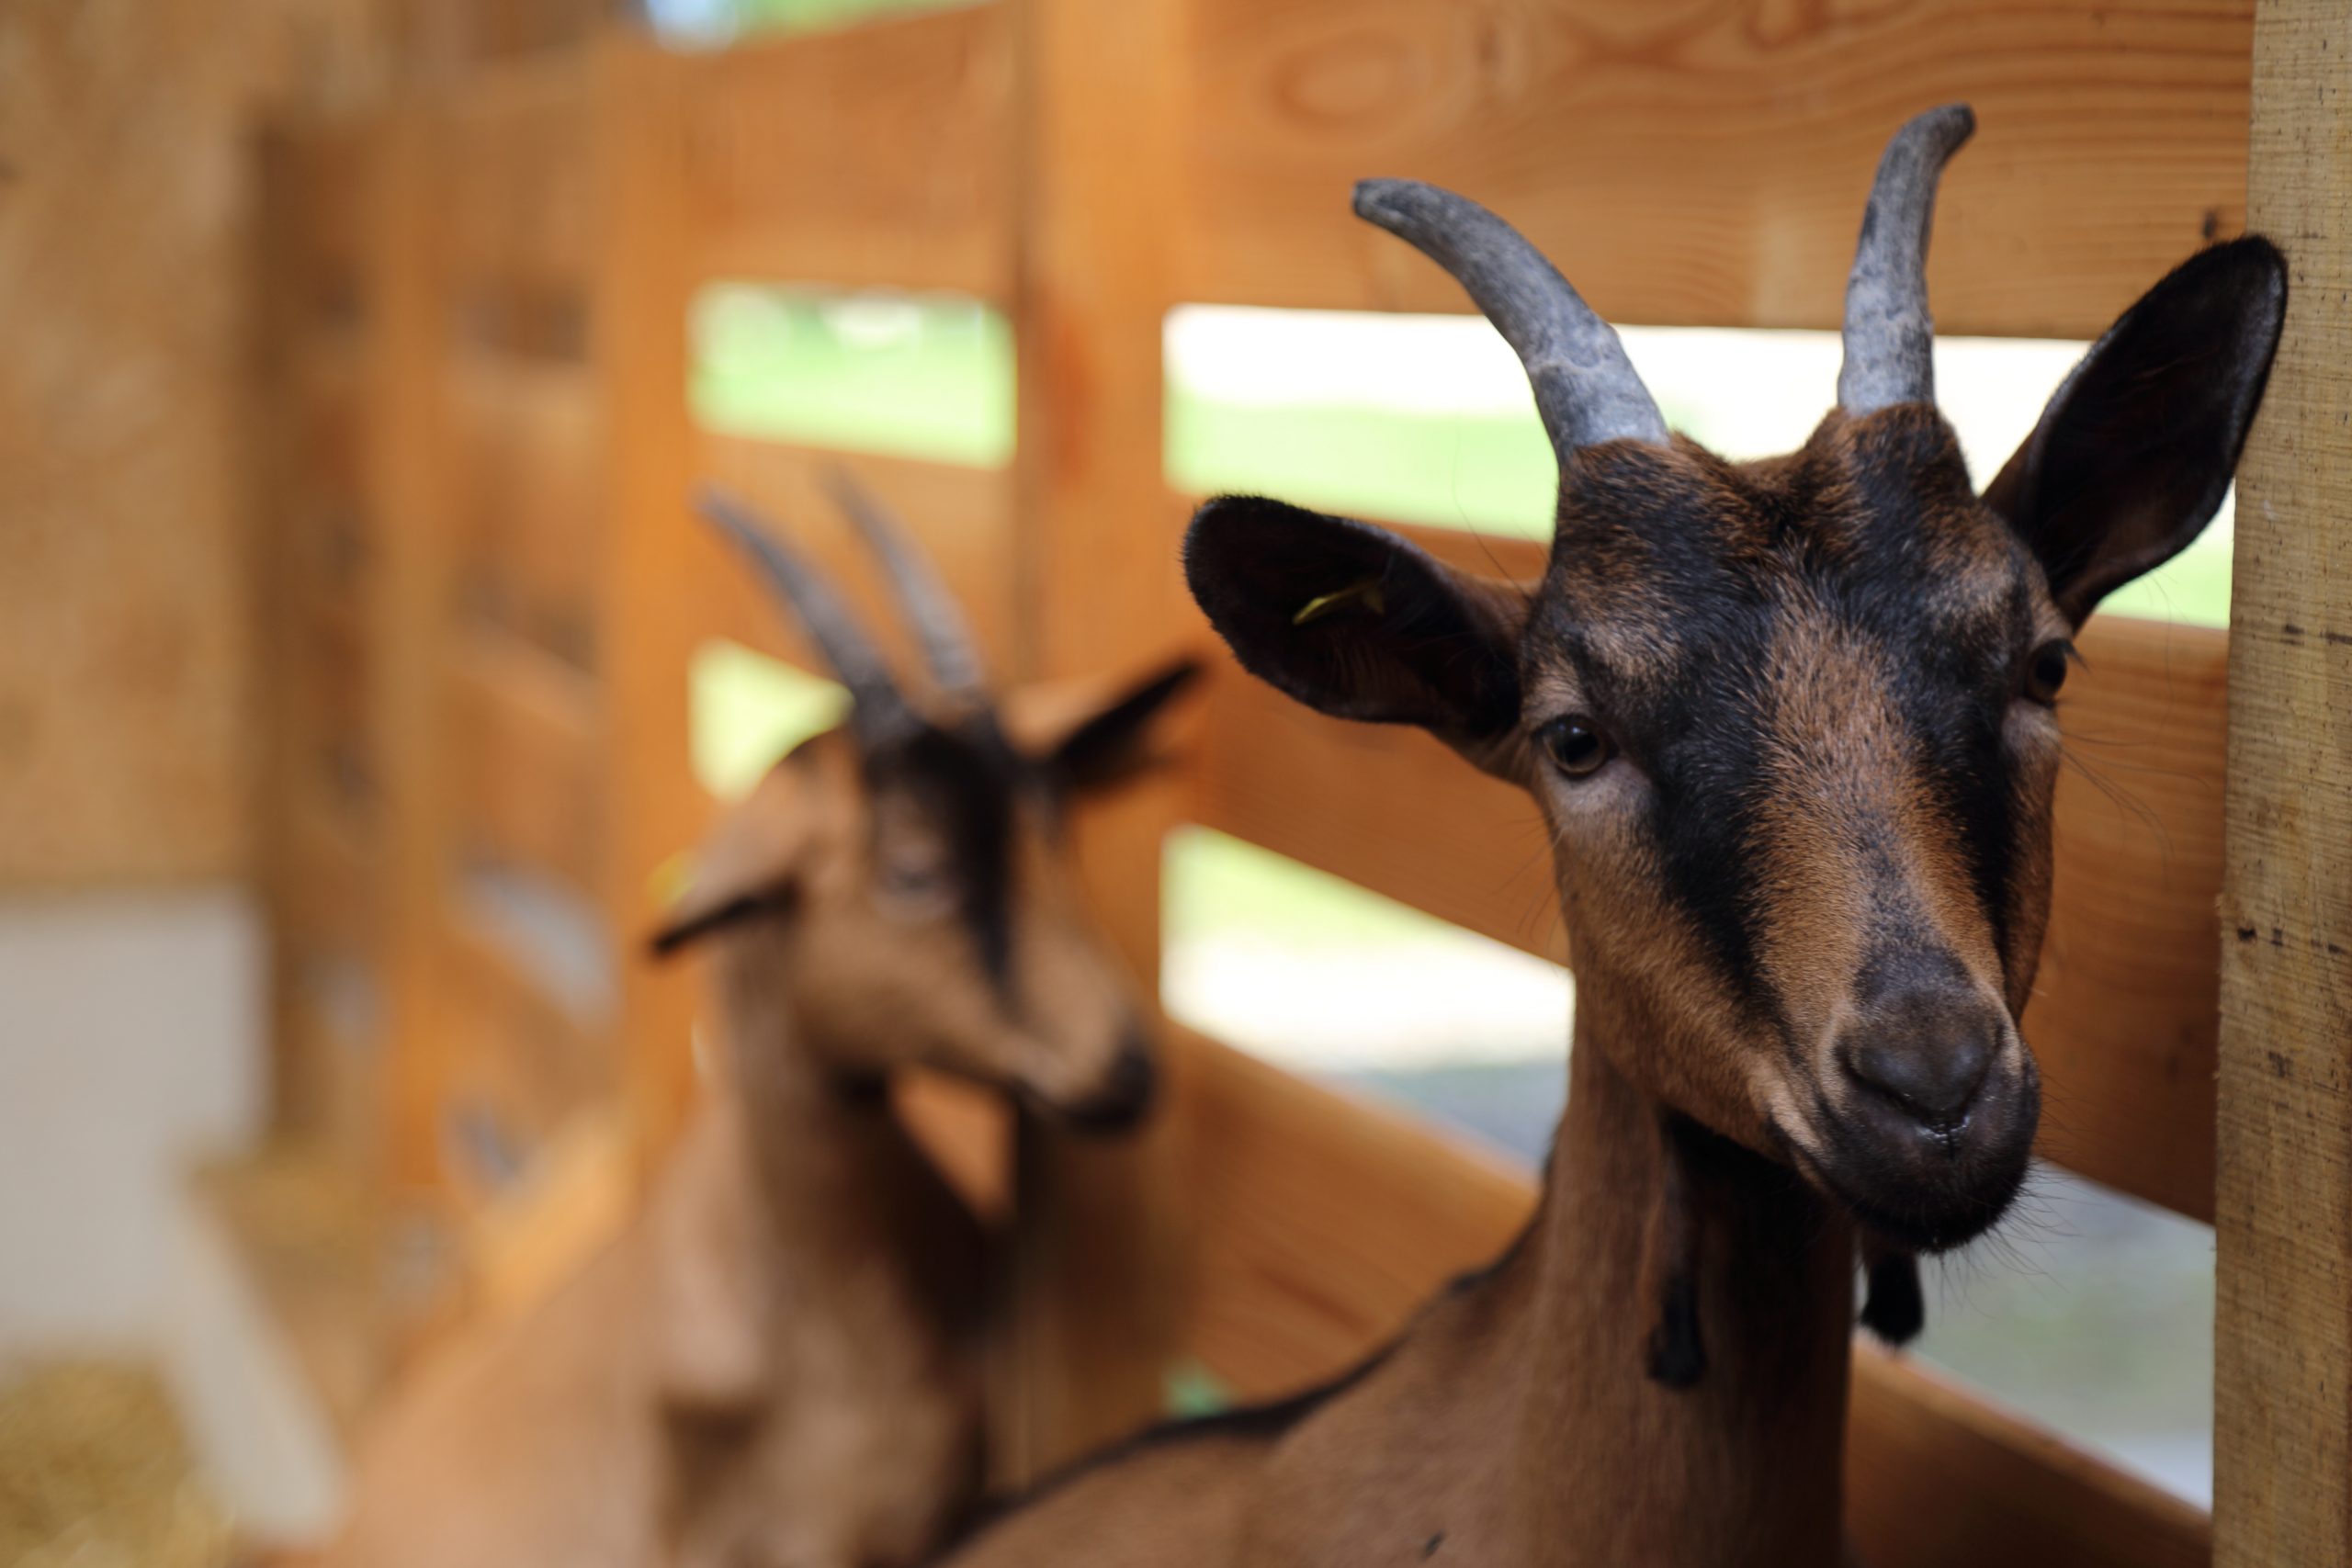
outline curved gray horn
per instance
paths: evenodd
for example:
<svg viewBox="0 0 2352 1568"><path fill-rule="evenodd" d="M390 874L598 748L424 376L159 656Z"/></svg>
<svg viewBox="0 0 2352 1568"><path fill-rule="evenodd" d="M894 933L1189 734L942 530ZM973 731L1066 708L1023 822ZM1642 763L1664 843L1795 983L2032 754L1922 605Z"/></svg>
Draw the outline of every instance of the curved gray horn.
<svg viewBox="0 0 2352 1568"><path fill-rule="evenodd" d="M706 489L696 500L699 512L757 563L853 699L851 725L861 740L869 744L911 732L919 724L881 656L831 586L741 502L716 490Z"/></svg>
<svg viewBox="0 0 2352 1568"><path fill-rule="evenodd" d="M1418 181L1376 178L1357 183L1353 205L1357 215L1409 242L1450 273L1515 350L1526 369L1546 432L1562 460L1578 447L1623 438L1664 445L1669 436L1657 407L1629 360L1616 333L1532 245L1499 217L1470 199Z"/></svg>
<svg viewBox="0 0 2352 1568"><path fill-rule="evenodd" d="M1951 104L1919 114L1897 130L1883 153L1864 217L1847 292L1843 329L1844 355L1838 380L1838 404L1849 413L1861 414L1904 401L1933 401L1932 325L1927 299L1925 261L1939 177L1947 161L1974 132L1974 116L1967 104Z"/></svg>
<svg viewBox="0 0 2352 1568"><path fill-rule="evenodd" d="M885 569L908 621L919 639L936 684L944 694L985 698L984 676L971 636L959 604L897 515L854 479L846 468L835 466L826 476L826 488Z"/></svg>

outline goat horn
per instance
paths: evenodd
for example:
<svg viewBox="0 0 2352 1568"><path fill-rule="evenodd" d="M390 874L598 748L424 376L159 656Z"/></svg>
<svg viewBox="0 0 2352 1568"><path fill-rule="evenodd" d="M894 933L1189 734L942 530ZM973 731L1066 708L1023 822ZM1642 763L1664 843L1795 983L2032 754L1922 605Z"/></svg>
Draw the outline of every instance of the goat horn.
<svg viewBox="0 0 2352 1568"><path fill-rule="evenodd" d="M716 490L705 490L698 499L698 511L756 562L852 697L851 726L861 740L868 744L897 738L916 728L916 718L879 653L831 586L741 502Z"/></svg>
<svg viewBox="0 0 2352 1568"><path fill-rule="evenodd" d="M1563 461L1577 448L1621 438L1663 445L1669 439L1666 424L1614 331L1535 248L1502 219L1468 198L1419 181L1382 179L1361 181L1354 189L1355 214L1411 243L1449 272L1515 350L1526 369L1546 432Z"/></svg>
<svg viewBox="0 0 2352 1568"><path fill-rule="evenodd" d="M1865 414L1899 402L1933 400L1932 325L1927 299L1925 261L1939 177L1948 160L1974 132L1974 115L1966 104L1953 104L1923 112L1897 130L1882 156L1864 216L1847 292L1843 329L1844 355L1838 380L1838 405L1850 414Z"/></svg>
<svg viewBox="0 0 2352 1568"><path fill-rule="evenodd" d="M885 569L908 621L922 646L937 687L945 695L985 698L985 678L962 610L933 565L914 542L899 518L854 478L846 468L836 466L827 474L826 488Z"/></svg>

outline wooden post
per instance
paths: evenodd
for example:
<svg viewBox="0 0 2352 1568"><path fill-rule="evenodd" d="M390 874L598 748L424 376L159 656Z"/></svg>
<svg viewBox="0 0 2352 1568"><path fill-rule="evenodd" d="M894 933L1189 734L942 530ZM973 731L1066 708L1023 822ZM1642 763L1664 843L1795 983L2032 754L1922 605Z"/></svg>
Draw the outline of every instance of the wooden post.
<svg viewBox="0 0 2352 1568"><path fill-rule="evenodd" d="M397 1202L446 1190L441 1122L449 1046L436 1010L446 899L443 717L440 698L448 612L443 395L447 374L444 257L438 236L440 126L432 109L411 101L386 113L380 132L372 288L369 486L381 556L372 581L371 705L383 775L381 974L386 1013L387 1175Z"/></svg>
<svg viewBox="0 0 2352 1568"><path fill-rule="evenodd" d="M618 1022L631 1115L647 1159L653 1158L680 1123L692 1089L692 998L683 968L650 965L642 946L656 912L656 874L699 836L705 809L691 772L687 676L692 647L685 559L694 456L686 397L688 268L680 60L639 39L616 37L600 46L595 112L603 187L592 347L609 469L597 599L605 848L602 901L620 971Z"/></svg>
<svg viewBox="0 0 2352 1568"><path fill-rule="evenodd" d="M1175 648L1182 626L1176 519L1161 473L1161 326L1170 298L1166 251L1182 220L1173 137L1174 72L1182 56L1175 0L1019 0L1015 175L1020 183L1015 295L1020 428L1015 494L1027 675L1050 677L1136 667ZM1033 1473L1156 1415L1174 1327L1169 1118L1165 1102L1150 1134L1121 1145L1086 1145L1045 1126L1024 1125L1020 1141L1013 1382L1022 1406L999 1425L999 1441L1013 1472ZM1087 891L1151 998L1157 995L1159 844L1176 814L1171 785L1137 791L1080 824Z"/></svg>
<svg viewBox="0 0 2352 1568"><path fill-rule="evenodd" d="M2249 226L2279 243L2291 265L2286 334L2240 474L2233 614L2218 1145L2214 1562L2222 1568L2352 1562L2352 60L2343 0L2261 0L2256 8L2249 194Z"/></svg>

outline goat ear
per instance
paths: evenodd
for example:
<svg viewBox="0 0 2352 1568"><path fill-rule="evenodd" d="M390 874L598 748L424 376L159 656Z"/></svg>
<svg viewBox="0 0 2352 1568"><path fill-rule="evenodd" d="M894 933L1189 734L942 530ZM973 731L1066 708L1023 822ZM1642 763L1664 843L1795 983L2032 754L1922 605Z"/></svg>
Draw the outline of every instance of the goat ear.
<svg viewBox="0 0 2352 1568"><path fill-rule="evenodd" d="M2169 274L2110 327L2055 392L2032 433L1987 489L1984 496L2038 555L2060 610L2078 626L2105 594L2168 560L2202 532L2226 491L2263 390L2283 323L2287 289L2285 259L2267 240L2251 236L2210 248Z"/></svg>
<svg viewBox="0 0 2352 1568"><path fill-rule="evenodd" d="M1072 793L1096 792L1117 786L1149 768L1160 759L1150 742L1153 722L1163 707L1199 676L1200 665L1191 658L1175 660L1079 719L1047 749L1043 762L1057 785Z"/></svg>
<svg viewBox="0 0 2352 1568"><path fill-rule="evenodd" d="M798 862L806 836L805 815L786 776L789 761L773 770L749 795L728 809L698 852L679 863L674 877L678 886L659 925L648 939L648 950L656 958L666 958L707 936L754 918L788 910L797 900Z"/></svg>
<svg viewBox="0 0 2352 1568"><path fill-rule="evenodd" d="M1263 499L1225 496L1204 505L1191 524L1183 550L1187 579L1196 601L1247 671L1312 708L1339 717L1423 727L1490 772L1518 777L1514 735L1521 704L1517 653L1526 599L1513 584L1460 574L1408 542L1383 529Z"/></svg>

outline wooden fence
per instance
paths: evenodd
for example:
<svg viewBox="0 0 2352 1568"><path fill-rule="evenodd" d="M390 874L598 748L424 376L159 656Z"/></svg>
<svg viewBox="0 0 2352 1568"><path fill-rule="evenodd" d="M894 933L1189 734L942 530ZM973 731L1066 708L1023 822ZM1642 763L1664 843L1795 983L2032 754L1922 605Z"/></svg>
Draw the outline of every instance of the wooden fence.
<svg viewBox="0 0 2352 1568"><path fill-rule="evenodd" d="M1460 310L1441 274L1347 215L1358 175L1420 175L1475 193L1518 222L1616 321L1832 328L1868 173L1887 130L1924 104L1969 97L1984 129L1946 181L1931 276L1939 325L1952 333L2087 337L2202 239L2245 224L2250 122L2290 249L2347 240L2344 45L2311 0L2250 0L1789 6L1451 5L1440 0L997 0L838 33L679 56L627 37L416 89L365 125L286 129L269 141L267 391L277 746L268 773L287 1114L393 1194L509 1245L473 1249L478 1295L523 1294L621 1201L579 1149L657 1148L691 1088L684 978L638 961L656 873L705 818L687 764L687 661L718 634L790 659L801 651L684 510L706 476L779 510L845 578L857 570L810 489L819 453L698 431L686 403L688 300L716 278L962 290L1009 313L1019 350L1019 447L1009 469L857 458L946 564L1000 669L1033 678L1126 666L1208 638L1180 593L1174 546L1189 504L1162 479L1162 318L1176 301ZM2030 1030L2049 1083L2051 1159L2187 1216L2216 1219L2216 1078L2250 1089L2222 1124L2222 1526L1903 1360L1859 1350L1849 1492L1859 1538L1876 1564L2347 1562L2346 1190L2342 925L2348 878L2266 884L2301 839L2249 806L2225 832L2222 786L2293 753L2343 829L2342 733L2346 588L2241 567L2238 623L2261 593L2301 616L2257 642L2119 620L2094 626L2069 744L2135 797L2124 806L2074 771L2060 786L2058 899ZM1138 1145L1111 1151L959 1113L922 1118L967 1168L1012 1163L1020 1305L995 1403L1008 1471L1027 1472L1149 1416L1183 1357L1254 1396L1332 1372L1384 1337L1439 1279L1497 1250L1527 1212L1530 1186L1431 1134L1204 1039L1174 1036L1170 1110ZM1159 840L1179 820L1206 823L1515 945L1543 947L1497 896L1535 852L1523 807L1422 738L1321 720L1221 665L1182 775L1081 825L1089 882L1138 972L1157 972ZM2296 530L2352 473L2312 399L2340 373L2290 354L2251 466L2239 549L2312 561ZM556 987L503 935L517 898L572 911L588 982ZM2284 929L2333 976L2335 1013L2261 1003ZM2258 748L2227 732L2226 696L2297 682L2285 741ZM1442 557L1532 571L1538 550L1415 530ZM2233 911L2233 1024L2222 1029L2215 899ZM2331 171L2330 195L2286 197L2297 146ZM2310 1203L2307 1237L2267 1204ZM2251 879L2222 895L2225 847Z"/></svg>

